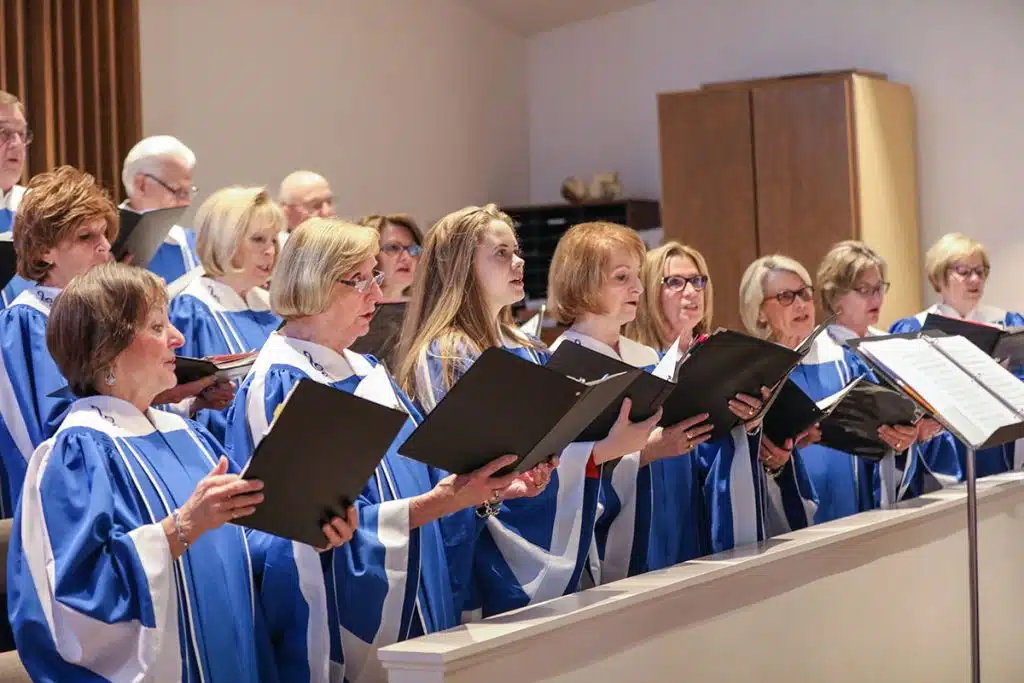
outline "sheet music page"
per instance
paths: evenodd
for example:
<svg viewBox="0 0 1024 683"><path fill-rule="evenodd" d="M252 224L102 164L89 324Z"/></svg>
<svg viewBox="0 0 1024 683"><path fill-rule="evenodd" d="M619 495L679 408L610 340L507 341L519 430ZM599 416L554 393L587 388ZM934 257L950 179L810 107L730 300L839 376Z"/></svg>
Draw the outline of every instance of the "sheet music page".
<svg viewBox="0 0 1024 683"><path fill-rule="evenodd" d="M953 358L972 375L990 388L1019 411L1024 411L1024 383L966 338L959 336L932 338L931 343L939 347Z"/></svg>
<svg viewBox="0 0 1024 683"><path fill-rule="evenodd" d="M924 339L886 339L861 343L861 348L886 366L933 407L957 431L973 444L980 444L997 429L1018 422L1014 413Z"/></svg>

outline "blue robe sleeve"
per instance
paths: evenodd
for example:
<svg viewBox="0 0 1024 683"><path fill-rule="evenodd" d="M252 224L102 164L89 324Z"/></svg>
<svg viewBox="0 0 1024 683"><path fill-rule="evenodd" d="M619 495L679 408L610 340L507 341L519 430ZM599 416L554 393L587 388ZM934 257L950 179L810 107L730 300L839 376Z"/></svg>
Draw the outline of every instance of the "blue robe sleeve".
<svg viewBox="0 0 1024 683"><path fill-rule="evenodd" d="M34 680L178 680L181 676L176 583L173 558L161 523L146 523L150 514L139 507L127 475L115 463L114 447L108 438L87 430L70 429L38 451L29 469L24 496L15 519L8 560L9 612L22 660Z"/></svg>
<svg viewBox="0 0 1024 683"><path fill-rule="evenodd" d="M891 334L906 334L920 331L922 327L922 323L915 317L907 317L896 321L892 325L889 330Z"/></svg>
<svg viewBox="0 0 1024 683"><path fill-rule="evenodd" d="M20 495L29 459L36 447L53 435L67 413L75 398L67 388L67 382L58 369L46 346L46 316L29 307L19 305L0 314L0 413L3 419L3 427L0 431L0 444L10 495L10 505L4 516L10 517Z"/></svg>

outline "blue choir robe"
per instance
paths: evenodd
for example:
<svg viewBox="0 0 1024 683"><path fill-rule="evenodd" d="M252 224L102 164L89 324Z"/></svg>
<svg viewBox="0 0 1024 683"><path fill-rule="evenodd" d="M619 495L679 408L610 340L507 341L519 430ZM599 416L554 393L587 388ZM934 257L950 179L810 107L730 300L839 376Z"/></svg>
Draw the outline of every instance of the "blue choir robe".
<svg viewBox="0 0 1024 683"><path fill-rule="evenodd" d="M487 518L483 531L474 537L472 529L456 535L451 525L445 525L446 542L463 547L462 557L471 557L470 586L456 592L456 599L465 619L489 616L578 591L594 537L600 473L592 460L593 442L572 443L559 454L560 462L545 490L535 497L503 501L498 515ZM416 381L423 412L431 411L445 395L436 341L417 360ZM533 363L544 365L550 356L547 350L538 350L507 339L503 344L505 350ZM465 350L455 364L455 381L467 371L479 355ZM460 581L465 574L461 566L451 574Z"/></svg>
<svg viewBox="0 0 1024 683"><path fill-rule="evenodd" d="M653 494L648 564L650 569L656 569L686 561L707 553L715 553L764 540L776 535L808 526L815 513L817 502L814 489L798 450L794 449L791 458L776 476L767 475L759 460L761 430L750 433L741 424L723 437L703 443L691 452L650 464ZM653 372L657 376L674 381L681 356L677 341L667 351Z"/></svg>
<svg viewBox="0 0 1024 683"><path fill-rule="evenodd" d="M96 395L76 401L54 437L43 444L31 458L24 493L13 524L8 563L9 610L19 654L34 681L165 681L252 682L260 681L255 632L256 617L250 563L244 531L228 524L197 537L183 556L173 560L161 521L188 500L198 482L213 468L222 449L201 427L165 412L149 410L144 414L125 401Z"/></svg>
<svg viewBox="0 0 1024 683"><path fill-rule="evenodd" d="M196 358L202 358L213 355L244 353L261 349L273 331L279 327L281 319L270 310L269 292L261 288L252 288L244 298L229 286L212 278L198 277L180 294L172 299L169 308L169 320L184 336L184 344L175 352L179 355ZM226 411L202 410L195 418L219 439L223 439L226 426Z"/></svg>
<svg viewBox="0 0 1024 683"><path fill-rule="evenodd" d="M1024 325L1024 315L984 305L980 305L964 318L952 307L939 303L913 316L901 319L891 326L890 332L896 334L917 332L921 329L928 314L933 314L1006 328ZM1019 441L976 451L976 473L978 477L1024 468L1024 439ZM955 440L958 455L960 480L966 475L966 464L967 448L961 441ZM1024 366L1011 369L1018 378L1024 380Z"/></svg>
<svg viewBox="0 0 1024 683"><path fill-rule="evenodd" d="M876 463L862 463L872 477L872 505L884 507L928 493L956 483L960 480L961 474L955 439L945 430L923 443L916 442L908 449L901 453L893 453ZM845 348L847 341L858 336L855 332L841 325L834 324L829 326L827 333L828 338L820 343L825 346L832 346L831 342L844 348L844 358L850 355L851 359L847 365L851 375L865 374L870 381L878 383L877 378L858 357ZM869 336L878 336L886 333L869 327Z"/></svg>
<svg viewBox="0 0 1024 683"><path fill-rule="evenodd" d="M599 486L597 519L590 561L590 576L595 584L607 583L646 571L648 542L650 526L651 484L650 467L640 467L640 452L625 456L604 466ZM659 360L658 351L620 335L618 351L597 339L570 329L561 335L550 347L553 353L560 344L567 342L575 343L649 372L653 371Z"/></svg>
<svg viewBox="0 0 1024 683"><path fill-rule="evenodd" d="M30 457L38 446L53 435L71 404L73 396L63 390L68 384L56 365L46 345L46 326L53 299L60 291L55 288L34 285L20 293L11 306L0 312L0 454L3 464L2 494L0 498L0 517L11 518L19 498Z"/></svg>
<svg viewBox="0 0 1024 683"><path fill-rule="evenodd" d="M263 347L255 365L237 393L228 415L227 442L230 456L243 466L268 429L277 409L299 379L307 378L407 412L410 416L355 505L359 514L359 527L353 540L319 558L312 547L296 544L256 574L271 641L292 643L287 652L276 652L282 680L303 680L302 676L286 675L315 660L321 647L330 654L330 680L362 683L385 678L376 654L378 648L422 634L447 629L458 624L440 525L436 520L416 529L409 528L409 498L429 492L445 474L397 454L397 448L412 432L421 418L410 402L394 385L383 367L373 359L347 350L342 354L316 344L273 333ZM323 632L329 640L303 653L303 643ZM469 509L456 515L473 516Z"/></svg>
<svg viewBox="0 0 1024 683"><path fill-rule="evenodd" d="M0 190L0 240L13 241L12 231L15 214L26 189L20 185L15 185L6 193ZM11 281L5 286L0 294L0 308L5 308L10 305L21 291L32 285L32 283L19 275L15 275Z"/></svg>

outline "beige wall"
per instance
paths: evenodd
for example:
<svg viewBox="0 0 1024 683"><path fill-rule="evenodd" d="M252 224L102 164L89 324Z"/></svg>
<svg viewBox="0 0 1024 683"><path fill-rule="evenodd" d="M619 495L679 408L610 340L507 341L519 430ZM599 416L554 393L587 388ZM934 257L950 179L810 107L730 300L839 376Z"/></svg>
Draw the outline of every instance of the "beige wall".
<svg viewBox="0 0 1024 683"><path fill-rule="evenodd" d="M1017 0L771 0L660 0L626 11L541 34L529 43L531 201L555 201L563 177L617 169L629 195L645 197L659 196L659 163L655 93L693 88L703 82L852 67L881 71L913 87L917 108L923 249L944 232L966 231L986 243L994 260L987 301L1007 308L1024 309L1024 288L1019 286L1024 249L1024 89L1020 84L1024 60L1024 2Z"/></svg>
<svg viewBox="0 0 1024 683"><path fill-rule="evenodd" d="M525 41L454 0L141 0L141 50L144 133L174 133L192 147L199 159L196 180L204 197L219 186L236 183L277 185L286 172L304 166L320 171L331 181L341 215L409 211L425 222L469 203L526 201L528 184Z"/></svg>

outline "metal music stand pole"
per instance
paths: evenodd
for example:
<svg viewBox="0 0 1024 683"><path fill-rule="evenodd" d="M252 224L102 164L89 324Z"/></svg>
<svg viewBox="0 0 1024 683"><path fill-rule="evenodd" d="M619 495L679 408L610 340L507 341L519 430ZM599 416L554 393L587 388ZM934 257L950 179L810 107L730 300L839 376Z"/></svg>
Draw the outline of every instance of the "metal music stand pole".
<svg viewBox="0 0 1024 683"><path fill-rule="evenodd" d="M976 478L976 452L974 447L968 446L966 454L967 483L968 544L970 608L971 683L981 683L980 669L980 618L979 589L978 532Z"/></svg>

